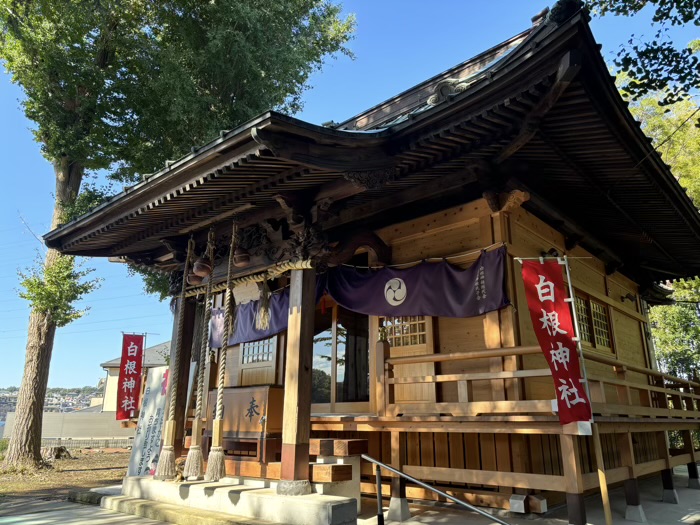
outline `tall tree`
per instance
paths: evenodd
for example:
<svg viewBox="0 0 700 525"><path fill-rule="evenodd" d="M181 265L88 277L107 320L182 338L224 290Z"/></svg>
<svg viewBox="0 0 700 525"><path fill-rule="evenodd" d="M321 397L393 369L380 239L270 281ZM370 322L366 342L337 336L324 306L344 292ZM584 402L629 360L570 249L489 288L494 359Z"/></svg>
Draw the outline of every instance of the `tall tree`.
<svg viewBox="0 0 700 525"><path fill-rule="evenodd" d="M700 128L693 125L694 118L700 111L691 98L663 107L658 103L665 98L665 94L652 94L630 104L631 111L640 122L646 134L652 138L664 161L671 166L672 171L696 206L700 206L700 166L697 161L700 156ZM697 306L700 299L700 279L689 279L668 284L673 287L673 298L677 304L666 306L656 306L651 309L650 318L657 356L661 369L673 375L690 379L700 373L700 311Z"/></svg>
<svg viewBox="0 0 700 525"><path fill-rule="evenodd" d="M660 103L669 104L688 98L689 94L700 87L700 60L698 53L700 46L697 40L682 46L677 45L669 36L669 27L691 24L700 27L700 2L696 0L584 0L594 14L602 16L609 14L627 16L634 16L647 6L654 11L651 28L655 31L651 39L644 40L632 34L626 45L620 47L615 60L615 65L630 76L627 92L635 99L661 93Z"/></svg>
<svg viewBox="0 0 700 525"><path fill-rule="evenodd" d="M55 201L51 225L53 229L95 202L95 191L80 193L84 178L97 170L108 170L110 178L127 183L208 141L222 128L229 128L271 107L293 112L298 110L310 74L321 67L327 56L349 52L345 46L355 25L352 17L341 19L341 8L327 0L222 0L215 2L183 0L0 0L0 57L11 76L25 91L24 113L35 123L34 135L46 158L53 164L55 175ZM80 315L70 305L94 287L95 282L79 282L85 273L75 268L74 260L49 249L41 268L24 278L25 296L31 303L25 369L17 405L17 417L4 466L40 466L40 439L43 407L55 330Z"/></svg>

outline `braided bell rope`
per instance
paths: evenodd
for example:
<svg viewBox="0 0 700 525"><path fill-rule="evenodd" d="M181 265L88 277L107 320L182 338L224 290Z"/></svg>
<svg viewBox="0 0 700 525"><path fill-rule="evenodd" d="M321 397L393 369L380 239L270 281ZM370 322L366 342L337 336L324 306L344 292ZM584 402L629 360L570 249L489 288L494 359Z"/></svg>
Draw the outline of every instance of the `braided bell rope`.
<svg viewBox="0 0 700 525"><path fill-rule="evenodd" d="M191 236L188 242L187 256L183 272L183 280L181 292L178 301L178 326L175 350L171 369L170 386L170 402L168 418L169 421L174 421L176 413L177 390L177 386L180 364L180 355L181 351L185 320L185 303L187 283L187 274L193 254L195 245L194 240Z"/></svg>
<svg viewBox="0 0 700 525"><path fill-rule="evenodd" d="M236 224L233 220L231 241L228 262L228 266L224 307L225 312L224 325L224 337L222 347L220 351L217 391L216 414L216 419L220 421L223 417L223 411L224 387L226 364L226 349L231 333L233 322L233 309L235 301L233 294L234 253L236 246ZM221 446L221 443L214 443L213 446Z"/></svg>
<svg viewBox="0 0 700 525"><path fill-rule="evenodd" d="M198 372L195 414L195 419L201 419L203 401L204 379L204 365L209 347L209 332L208 328L211 319L212 307L211 292L212 294L212 275L210 274L206 289L205 300L205 309L202 327ZM206 255L213 264L214 258L214 250L215 238L213 229L209 231L207 245Z"/></svg>

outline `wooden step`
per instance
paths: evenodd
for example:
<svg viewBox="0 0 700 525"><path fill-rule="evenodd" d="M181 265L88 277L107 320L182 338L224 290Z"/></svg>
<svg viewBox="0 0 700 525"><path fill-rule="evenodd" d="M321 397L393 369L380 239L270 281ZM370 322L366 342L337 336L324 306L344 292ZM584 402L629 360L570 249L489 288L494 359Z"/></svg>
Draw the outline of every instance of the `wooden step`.
<svg viewBox="0 0 700 525"><path fill-rule="evenodd" d="M244 461L232 459L225 459L226 476L256 478L274 480L280 480L281 463L279 462L264 464L254 461ZM348 481L352 479L352 465L338 464L325 464L309 463L309 476L311 482L320 483L326 483L344 481Z"/></svg>
<svg viewBox="0 0 700 525"><path fill-rule="evenodd" d="M309 454L315 456L333 456L342 457L355 456L368 453L368 443L366 439L344 439L322 438L314 438L309 441L310 447Z"/></svg>

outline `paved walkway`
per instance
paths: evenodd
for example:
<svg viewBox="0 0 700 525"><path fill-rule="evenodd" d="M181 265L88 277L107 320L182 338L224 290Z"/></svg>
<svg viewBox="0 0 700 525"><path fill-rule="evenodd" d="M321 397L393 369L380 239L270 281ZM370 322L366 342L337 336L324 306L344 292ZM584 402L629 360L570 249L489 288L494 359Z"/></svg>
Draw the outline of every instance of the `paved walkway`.
<svg viewBox="0 0 700 525"><path fill-rule="evenodd" d="M16 497L0 498L0 525L167 525L166 522L152 520L105 510L95 506L78 504L65 501ZM641 481L642 503L649 525L700 525L700 490L688 489L687 471L683 466L675 469L674 477L680 503L676 505L661 502L661 481L659 476ZM412 506L412 519L405 523L447 525L461 525L467 522L474 525L487 525L495 523L474 513L437 506ZM504 520L514 525L563 525L567 523L565 506L549 512L544 518L522 517L503 517ZM624 494L620 488L610 492L614 525L633 525L624 519L625 505ZM588 523L592 525L604 525L602 505L599 497L594 496L586 500ZM357 522L361 525L376 525L376 518L373 514L373 500L363 498L363 514Z"/></svg>
<svg viewBox="0 0 700 525"><path fill-rule="evenodd" d="M165 522L152 520L106 510L96 506L79 504L60 500L46 500L30 498L9 497L0 499L0 525L7 525L143 525L164 525Z"/></svg>
<svg viewBox="0 0 700 525"><path fill-rule="evenodd" d="M700 525L700 490L686 488L688 484L687 468L678 466L674 471L675 486L679 497L679 504L670 504L661 502L662 488L660 475L640 481L640 486L642 503L649 525ZM411 505L412 519L403 523L413 524L460 525L467 523L471 525L488 525L496 523L475 513L438 506L425 506ZM521 518L506 514L498 516L505 521L514 525L564 525L568 523L566 508L562 506L547 513L544 518L537 518L533 515ZM626 506L623 489L618 487L610 492L614 525L637 525L624 519ZM600 496L593 496L586 499L587 520L590 525L605 525L605 520ZM376 514L376 500L363 499L363 511L357 523L361 525L373 525L377 523ZM387 525L398 523L386 520Z"/></svg>

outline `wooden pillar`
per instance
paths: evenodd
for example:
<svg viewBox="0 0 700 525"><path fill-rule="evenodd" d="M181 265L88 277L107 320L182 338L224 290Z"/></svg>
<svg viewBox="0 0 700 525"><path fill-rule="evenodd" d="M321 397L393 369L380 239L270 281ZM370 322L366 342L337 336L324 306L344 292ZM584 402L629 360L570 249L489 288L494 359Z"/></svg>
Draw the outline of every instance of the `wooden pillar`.
<svg viewBox="0 0 700 525"><path fill-rule="evenodd" d="M629 521L645 522L646 519L644 511L641 505L641 499L637 477L637 469L635 461L632 437L631 432L616 434L616 440L622 466L628 467L628 478L624 483L624 490L626 502L625 518Z"/></svg>
<svg viewBox="0 0 700 525"><path fill-rule="evenodd" d="M402 522L407 520L411 517L406 495L406 483L404 478L392 474L391 485L391 495L390 504L387 517L388 520ZM406 432L391 432L391 466L398 470L402 470L406 455Z"/></svg>
<svg viewBox="0 0 700 525"><path fill-rule="evenodd" d="M193 299L186 299L184 305L185 310L184 315L184 330L182 338L182 346L180 352L179 374L177 380L177 398L175 414L175 434L174 453L176 458L183 456L183 449L187 417L185 408L186 408L190 364L191 360L195 323L196 304ZM172 341L170 352L170 373L172 373L174 360L175 346L177 335L178 326L176 321L173 328ZM177 320L179 315L179 309L183 306L177 303L174 319Z"/></svg>
<svg viewBox="0 0 700 525"><path fill-rule="evenodd" d="M674 487L673 472L672 468L668 468L661 471L661 475L663 490L662 501L666 503L678 504L679 500L677 492Z"/></svg>
<svg viewBox="0 0 700 525"><path fill-rule="evenodd" d="M673 474L672 468L670 462L670 455L668 435L666 431L660 431L656 433L658 451L661 459L665 460L666 468L661 471L663 490L662 500L667 503L679 503L678 495L674 487Z"/></svg>
<svg viewBox="0 0 700 525"><path fill-rule="evenodd" d="M386 390L387 386L385 380L385 360L389 355L390 346L388 341L377 340L375 344L375 358L374 362L376 395L374 397L375 411L378 416L386 416L387 403Z"/></svg>
<svg viewBox="0 0 700 525"><path fill-rule="evenodd" d="M694 447L692 436L692 432L689 430L684 430L681 432L684 445L684 451L690 455L690 461L687 465L689 477L689 488L700 489L700 481L697 462L698 460Z"/></svg>
<svg viewBox="0 0 700 525"><path fill-rule="evenodd" d="M582 471L579 452L579 445L577 436L563 434L560 435L561 445L561 453L564 475L566 486L566 492L568 519L570 525L586 525L586 513L583 494L584 490L583 485Z"/></svg>
<svg viewBox="0 0 700 525"><path fill-rule="evenodd" d="M311 390L315 304L315 269L293 270L291 274L289 318L287 337L284 407L282 433L281 481L278 485L276 493L288 495L301 495L311 493L309 479L309 449Z"/></svg>

